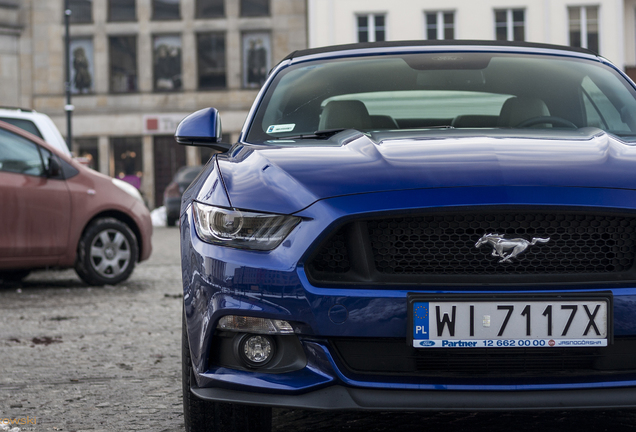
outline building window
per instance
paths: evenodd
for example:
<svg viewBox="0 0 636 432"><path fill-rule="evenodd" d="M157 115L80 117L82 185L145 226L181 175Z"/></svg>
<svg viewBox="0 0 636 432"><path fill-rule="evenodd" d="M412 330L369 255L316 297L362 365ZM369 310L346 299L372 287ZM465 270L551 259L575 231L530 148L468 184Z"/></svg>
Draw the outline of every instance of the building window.
<svg viewBox="0 0 636 432"><path fill-rule="evenodd" d="M180 20L180 0L152 0L152 20Z"/></svg>
<svg viewBox="0 0 636 432"><path fill-rule="evenodd" d="M181 37L176 35L164 35L162 36L154 36L153 41L154 86L154 91L169 91L180 90L182 87L182 65L181 63L182 53Z"/></svg>
<svg viewBox="0 0 636 432"><path fill-rule="evenodd" d="M271 65L270 59L271 57L271 45L269 33L247 33L243 35L243 87L248 88L259 88L264 83Z"/></svg>
<svg viewBox="0 0 636 432"><path fill-rule="evenodd" d="M136 36L114 36L109 38L110 79L110 91L114 93L136 92L138 89L137 57Z"/></svg>
<svg viewBox="0 0 636 432"><path fill-rule="evenodd" d="M70 60L71 82L71 92L75 94L94 93L94 80L93 43L92 39L82 38L80 39L72 39L70 42L70 52L71 56Z"/></svg>
<svg viewBox="0 0 636 432"><path fill-rule="evenodd" d="M440 11L436 12L429 12L425 13L426 25L426 36L428 40L436 40L453 39L455 38L454 31L454 12L449 12Z"/></svg>
<svg viewBox="0 0 636 432"><path fill-rule="evenodd" d="M270 7L269 0L240 0L240 15L244 17L268 16L270 12Z"/></svg>
<svg viewBox="0 0 636 432"><path fill-rule="evenodd" d="M226 87L226 76L225 35L222 33L202 33L197 35L198 83L198 88L203 89L222 88Z"/></svg>
<svg viewBox="0 0 636 432"><path fill-rule="evenodd" d="M386 22L384 14L371 14L367 15L357 15L357 22L358 42L371 42L386 41Z"/></svg>
<svg viewBox="0 0 636 432"><path fill-rule="evenodd" d="M569 25L570 46L586 48L599 53L599 29L598 18L599 10L598 6L589 6L585 7L568 7Z"/></svg>
<svg viewBox="0 0 636 432"><path fill-rule="evenodd" d="M92 23L92 0L69 0L68 6L71 11L70 20L71 23Z"/></svg>
<svg viewBox="0 0 636 432"><path fill-rule="evenodd" d="M118 22L135 21L136 17L135 0L108 0L108 21L113 22Z"/></svg>
<svg viewBox="0 0 636 432"><path fill-rule="evenodd" d="M505 41L525 41L525 11L522 9L507 9L505 10L495 10L495 30L496 40Z"/></svg>
<svg viewBox="0 0 636 432"><path fill-rule="evenodd" d="M196 5L196 18L217 18L225 16L224 0L197 0Z"/></svg>
<svg viewBox="0 0 636 432"><path fill-rule="evenodd" d="M73 147L73 151L76 155L84 160L90 168L99 171L99 161L98 138L79 138L74 140Z"/></svg>
<svg viewBox="0 0 636 432"><path fill-rule="evenodd" d="M113 152L114 176L133 185L138 189L140 188L143 175L142 142L141 137L119 137L111 139Z"/></svg>

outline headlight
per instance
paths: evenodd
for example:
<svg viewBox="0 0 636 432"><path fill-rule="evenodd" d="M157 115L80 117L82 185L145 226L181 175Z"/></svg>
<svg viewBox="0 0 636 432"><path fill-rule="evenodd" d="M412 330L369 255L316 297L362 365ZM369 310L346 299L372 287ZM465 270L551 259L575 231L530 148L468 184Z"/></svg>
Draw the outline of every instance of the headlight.
<svg viewBox="0 0 636 432"><path fill-rule="evenodd" d="M299 217L272 214L258 213L221 208L194 202L193 209L196 232L201 239L210 243L238 248L258 250L271 250L277 247L300 221Z"/></svg>
<svg viewBox="0 0 636 432"><path fill-rule="evenodd" d="M114 178L111 179L113 184L139 201L144 204L143 198L138 190L132 185L124 181Z"/></svg>

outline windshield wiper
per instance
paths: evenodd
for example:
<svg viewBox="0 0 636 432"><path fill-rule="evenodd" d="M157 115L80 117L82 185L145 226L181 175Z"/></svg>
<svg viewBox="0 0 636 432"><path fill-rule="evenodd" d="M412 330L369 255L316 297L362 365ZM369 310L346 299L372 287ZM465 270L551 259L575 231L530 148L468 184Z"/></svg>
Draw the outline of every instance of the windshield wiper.
<svg viewBox="0 0 636 432"><path fill-rule="evenodd" d="M334 129L328 129L315 131L314 133L310 134L283 137L277 138L282 140L293 139L326 139L343 131L348 129L344 128L338 128Z"/></svg>

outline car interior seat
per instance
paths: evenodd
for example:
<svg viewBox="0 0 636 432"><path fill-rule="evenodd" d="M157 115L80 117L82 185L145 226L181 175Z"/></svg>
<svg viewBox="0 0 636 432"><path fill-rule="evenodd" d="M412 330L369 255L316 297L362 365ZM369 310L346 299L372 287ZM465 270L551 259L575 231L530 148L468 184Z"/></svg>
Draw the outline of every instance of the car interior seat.
<svg viewBox="0 0 636 432"><path fill-rule="evenodd" d="M370 115L374 129L398 129L399 127L397 123L391 116L387 115Z"/></svg>
<svg viewBox="0 0 636 432"><path fill-rule="evenodd" d="M343 128L362 130L368 130L373 128L373 122L364 103L358 100L345 100L343 101L330 101L324 108L321 115L319 125L319 130Z"/></svg>
<svg viewBox="0 0 636 432"><path fill-rule="evenodd" d="M516 127L523 122L532 118L550 116L549 109L543 100L533 97L511 97L505 101L500 112L498 123L498 127Z"/></svg>
<svg viewBox="0 0 636 432"><path fill-rule="evenodd" d="M484 115L459 115L452 120L451 126L458 128L492 128L497 127L499 118L498 116Z"/></svg>

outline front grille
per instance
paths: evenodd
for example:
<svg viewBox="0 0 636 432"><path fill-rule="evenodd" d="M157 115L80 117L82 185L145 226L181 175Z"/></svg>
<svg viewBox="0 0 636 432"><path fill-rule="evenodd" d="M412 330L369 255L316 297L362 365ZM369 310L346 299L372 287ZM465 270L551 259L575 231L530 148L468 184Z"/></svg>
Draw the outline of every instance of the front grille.
<svg viewBox="0 0 636 432"><path fill-rule="evenodd" d="M313 267L320 272L327 272L341 274L347 273L351 269L347 252L345 236L343 230L339 230L319 252L312 262Z"/></svg>
<svg viewBox="0 0 636 432"><path fill-rule="evenodd" d="M403 339L385 339L375 340L352 338L337 338L330 341L344 369L356 374L440 377L450 378L475 377L505 378L510 377L590 376L614 373L636 373L636 338L617 338L612 346L600 348L477 348L465 349L461 348L447 349L441 348L417 349L409 347Z"/></svg>
<svg viewBox="0 0 636 432"><path fill-rule="evenodd" d="M306 266L313 282L417 283L436 282L509 282L535 276L543 282L586 281L615 281L632 279L635 257L636 217L629 215L574 212L518 211L486 212L472 211L447 214L436 213L360 220L344 225L322 244ZM529 242L526 249L513 258L503 259L512 252L508 249L503 256L493 256L494 246L486 244L476 248L476 243L483 235L492 233L503 236L507 239L522 239Z"/></svg>

